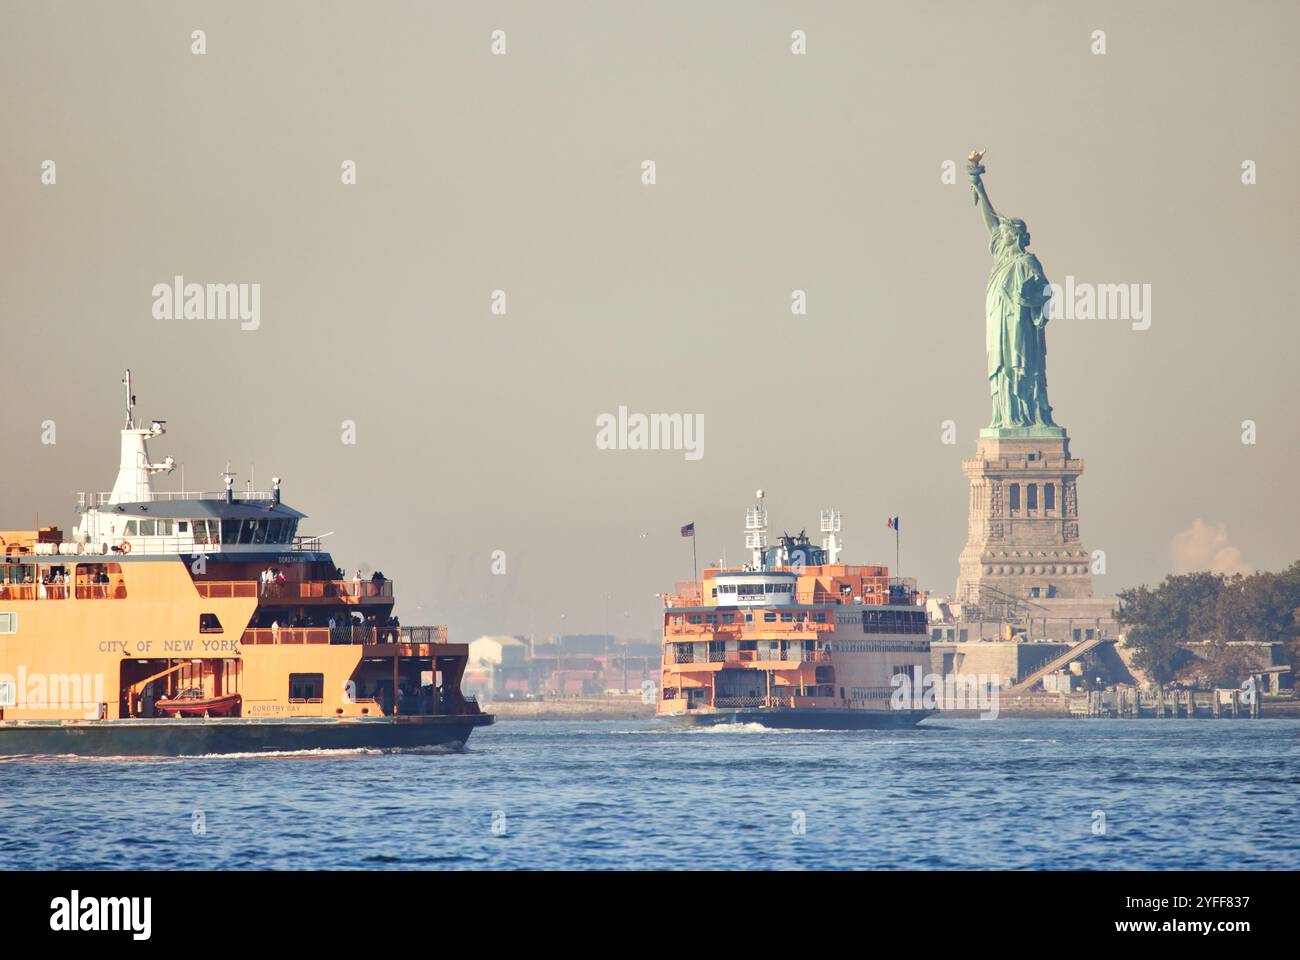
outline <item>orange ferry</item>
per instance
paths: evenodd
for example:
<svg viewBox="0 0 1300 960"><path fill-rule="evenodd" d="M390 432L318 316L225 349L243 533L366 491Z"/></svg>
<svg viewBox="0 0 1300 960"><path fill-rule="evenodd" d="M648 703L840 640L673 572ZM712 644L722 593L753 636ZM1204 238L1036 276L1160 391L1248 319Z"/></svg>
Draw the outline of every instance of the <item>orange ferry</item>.
<svg viewBox="0 0 1300 960"><path fill-rule="evenodd" d="M151 462L146 442L165 434L165 420L137 425L129 370L119 473L111 493L80 495L78 525L70 537L53 527L0 534L0 754L176 755L314 749L460 747L475 728L494 721L459 690L468 657L467 645L449 643L445 626L402 627L393 616L393 583L379 575L345 579L317 538L298 534L303 514L281 502L279 478L270 492L236 492L228 469L223 493L155 492L151 477L172 471L175 461Z"/></svg>
<svg viewBox="0 0 1300 960"><path fill-rule="evenodd" d="M804 534L783 537L769 548L763 492L758 492L759 503L746 513L747 549L752 550L752 562L743 566L706 568L700 580L679 582L675 594L665 596L662 678L658 716L689 724L756 723L767 727L825 729L891 728L913 726L933 713L908 692L913 678L930 672L930 648L924 598L912 579L891 578L886 567L839 563L841 518L836 511L822 511L823 547L815 547Z"/></svg>

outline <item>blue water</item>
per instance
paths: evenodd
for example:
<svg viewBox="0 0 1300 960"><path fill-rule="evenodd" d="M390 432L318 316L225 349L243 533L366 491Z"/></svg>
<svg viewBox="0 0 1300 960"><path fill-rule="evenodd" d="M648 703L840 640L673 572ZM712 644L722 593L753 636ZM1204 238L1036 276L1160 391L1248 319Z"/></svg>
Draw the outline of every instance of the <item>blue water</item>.
<svg viewBox="0 0 1300 960"><path fill-rule="evenodd" d="M777 732L758 729L675 730L656 721L506 722L475 732L465 752L420 754L347 753L147 760L11 759L0 763L0 861L11 869L588 868L951 868L1180 869L1293 868L1300 849L1300 720L996 720L930 720L915 730L870 732Z"/></svg>

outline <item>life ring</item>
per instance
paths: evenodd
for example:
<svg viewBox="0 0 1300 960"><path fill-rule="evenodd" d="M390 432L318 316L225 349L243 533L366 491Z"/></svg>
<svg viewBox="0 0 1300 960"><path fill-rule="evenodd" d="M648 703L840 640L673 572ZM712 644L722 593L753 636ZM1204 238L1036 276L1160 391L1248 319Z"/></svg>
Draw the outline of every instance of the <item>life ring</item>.
<svg viewBox="0 0 1300 960"><path fill-rule="evenodd" d="M130 553L132 549L132 544L124 539L118 546L118 552L125 555Z"/></svg>

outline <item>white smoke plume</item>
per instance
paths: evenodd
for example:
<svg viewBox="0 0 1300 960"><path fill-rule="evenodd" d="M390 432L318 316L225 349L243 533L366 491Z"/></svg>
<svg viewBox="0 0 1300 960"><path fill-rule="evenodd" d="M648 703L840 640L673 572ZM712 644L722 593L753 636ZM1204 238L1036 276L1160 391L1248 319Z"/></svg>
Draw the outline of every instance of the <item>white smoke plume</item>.
<svg viewBox="0 0 1300 960"><path fill-rule="evenodd" d="M1230 543L1225 523L1210 524L1198 517L1190 527L1173 536L1170 548L1172 573L1181 574L1208 570L1213 573L1227 575L1248 574L1254 571L1243 560L1241 551Z"/></svg>

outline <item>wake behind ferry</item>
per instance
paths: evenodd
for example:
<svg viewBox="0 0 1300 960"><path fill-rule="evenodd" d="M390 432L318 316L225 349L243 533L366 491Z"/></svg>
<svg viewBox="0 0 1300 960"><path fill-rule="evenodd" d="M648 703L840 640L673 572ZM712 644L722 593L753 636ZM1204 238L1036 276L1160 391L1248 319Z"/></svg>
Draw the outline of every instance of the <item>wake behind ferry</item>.
<svg viewBox="0 0 1300 960"><path fill-rule="evenodd" d="M69 538L56 527L0 533L0 754L177 755L317 749L460 747L475 727L493 723L459 688L468 657L467 645L449 643L445 626L403 627L393 616L393 583L378 574L346 580L318 539L297 533L303 514L281 502L279 479L271 492L236 492L227 468L224 493L156 492L151 478L174 469L173 458L153 464L146 443L166 433L164 421L136 424L130 370L125 376L126 414L118 476L111 493L80 494L78 526Z"/></svg>
<svg viewBox="0 0 1300 960"><path fill-rule="evenodd" d="M887 567L840 564L842 518L834 509L821 512L822 547L813 546L805 535L783 535L777 545L767 546L767 512L760 489L757 503L746 514L746 546L753 560L744 566L705 568L700 580L678 582L675 594L665 596L662 679L657 715L685 724L755 723L772 728L851 729L910 727L935 712L900 694L894 676L914 677L930 672L930 647L923 596L912 579L890 578Z"/></svg>

